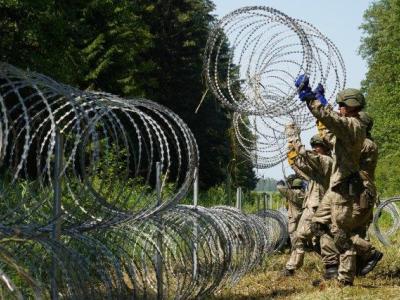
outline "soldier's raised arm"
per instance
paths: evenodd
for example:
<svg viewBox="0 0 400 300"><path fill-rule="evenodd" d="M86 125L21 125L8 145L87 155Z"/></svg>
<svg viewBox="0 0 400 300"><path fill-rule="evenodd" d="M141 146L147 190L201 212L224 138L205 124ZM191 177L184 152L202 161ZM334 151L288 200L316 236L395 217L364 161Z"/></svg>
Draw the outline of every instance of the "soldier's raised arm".
<svg viewBox="0 0 400 300"><path fill-rule="evenodd" d="M354 109L354 116L348 114L345 116L338 112L334 111L331 105L329 105L324 95L324 88L320 83L314 91L312 91L309 85L309 80L307 76L303 75L297 79L295 84L298 89L300 100L306 102L308 108L317 120L323 123L326 128L333 133L336 137L343 141L352 143L352 141L359 140L361 135L365 134L365 130L362 126L361 122L357 119L358 113L356 113L358 109L364 107L365 103L365 99L362 93L356 89L348 88L338 93L336 100L340 107L344 106L348 107L347 111Z"/></svg>

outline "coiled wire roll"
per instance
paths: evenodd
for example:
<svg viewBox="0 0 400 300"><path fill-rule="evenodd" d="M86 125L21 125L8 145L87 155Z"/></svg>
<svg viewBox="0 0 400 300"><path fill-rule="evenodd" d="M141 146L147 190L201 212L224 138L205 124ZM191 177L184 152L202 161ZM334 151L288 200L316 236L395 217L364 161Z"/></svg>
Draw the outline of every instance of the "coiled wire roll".
<svg viewBox="0 0 400 300"><path fill-rule="evenodd" d="M391 198L386 199L379 204L374 213L373 222L373 231L376 236L380 242L386 246L390 246L394 244L394 241L398 239L397 235L399 234L400 226L400 211L399 207L400 201L400 196L396 196Z"/></svg>
<svg viewBox="0 0 400 300"><path fill-rule="evenodd" d="M0 290L8 298L50 298L52 294L51 282L55 282L59 297L71 299L118 298L131 297L140 299L161 296L179 299L203 297L228 285L233 285L245 274L259 265L268 254L276 250L282 236L274 234L277 223L266 216L246 215L235 209L227 207L208 208L177 205L190 189L198 162L197 145L189 128L171 111L153 102L143 99L123 99L111 94L78 90L59 83L44 75L23 71L3 62L0 66L0 129L2 166L1 175L0 270ZM55 148L57 135L63 136L61 181L61 214L52 214L55 176ZM161 162L161 195L156 194L154 164L157 160ZM60 235L58 239L50 237L55 225L60 226Z"/></svg>
<svg viewBox="0 0 400 300"><path fill-rule="evenodd" d="M332 41L309 23L291 17L271 7L259 6L252 6L238 9L224 16L215 26L209 36L205 51L204 70L209 88L223 105L234 111L234 125L236 137L245 154L254 162L257 168L268 168L278 164L284 160L286 154L284 128L286 124L293 123L302 130L310 129L314 124L314 119L304 104L298 101L294 81L301 73L310 76L310 85L314 87L319 83L325 85L327 101L333 105L336 94L346 86L346 71L343 59L339 51ZM249 142L243 137L247 135L241 132L244 128L253 134Z"/></svg>

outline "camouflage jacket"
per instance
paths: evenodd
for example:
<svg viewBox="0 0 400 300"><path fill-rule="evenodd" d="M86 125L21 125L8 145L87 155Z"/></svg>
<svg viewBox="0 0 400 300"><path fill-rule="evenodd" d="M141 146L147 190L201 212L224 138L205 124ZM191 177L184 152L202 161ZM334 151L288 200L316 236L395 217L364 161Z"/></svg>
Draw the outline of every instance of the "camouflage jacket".
<svg viewBox="0 0 400 300"><path fill-rule="evenodd" d="M321 200L328 188L329 187L330 177L332 170L332 157L325 155L321 155L315 152L310 150L304 151L298 151L298 155L296 158L292 167L296 173L301 173L305 175L309 181L308 187L305 196L305 200L302 207L314 208L318 207Z"/></svg>
<svg viewBox="0 0 400 300"><path fill-rule="evenodd" d="M287 187L282 185L278 185L277 188L278 190L281 194L287 200L288 204L288 214L289 222L298 220L301 216L304 199L305 198L304 191L300 189L291 189Z"/></svg>
<svg viewBox="0 0 400 300"><path fill-rule="evenodd" d="M347 180L348 177L353 174L359 172L360 168L360 164L361 152L366 135L366 131L360 120L355 117L344 117L335 112L330 105L325 107L317 100L312 100L307 103L307 105L310 111L319 121L323 123L332 135L330 139L332 146L332 157L333 161L332 168L332 172L330 180L330 188L332 188Z"/></svg>
<svg viewBox="0 0 400 300"><path fill-rule="evenodd" d="M377 200L377 190L375 184L375 171L377 163L378 157L378 148L376 144L370 139L366 138L364 142L363 148L361 153L360 166L360 176L363 182L363 185L365 189L360 196L360 207L365 208L372 208Z"/></svg>
<svg viewBox="0 0 400 300"><path fill-rule="evenodd" d="M360 169L368 174L369 178L373 181L375 180L375 170L377 165L378 157L378 147L375 142L368 138L367 137L364 141L363 146L361 153L360 164Z"/></svg>

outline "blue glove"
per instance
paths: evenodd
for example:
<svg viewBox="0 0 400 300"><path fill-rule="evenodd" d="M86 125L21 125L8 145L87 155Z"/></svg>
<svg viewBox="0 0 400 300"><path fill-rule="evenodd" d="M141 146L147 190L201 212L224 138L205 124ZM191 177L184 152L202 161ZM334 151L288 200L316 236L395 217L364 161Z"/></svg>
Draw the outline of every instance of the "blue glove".
<svg viewBox="0 0 400 300"><path fill-rule="evenodd" d="M298 91L299 94L303 89L311 87L309 85L309 77L307 75L303 74L301 75L299 75L297 79L295 81L295 85Z"/></svg>
<svg viewBox="0 0 400 300"><path fill-rule="evenodd" d="M315 99L315 93L312 91L310 86L309 85L309 78L307 75L303 74L296 79L295 84L299 97L301 101L305 101L313 99Z"/></svg>
<svg viewBox="0 0 400 300"><path fill-rule="evenodd" d="M318 99L323 106L326 106L328 103L324 95L325 91L323 86L320 82L314 91L314 92L316 99Z"/></svg>
<svg viewBox="0 0 400 300"><path fill-rule="evenodd" d="M304 180L302 182L302 188L303 190L307 190L308 186L308 182Z"/></svg>

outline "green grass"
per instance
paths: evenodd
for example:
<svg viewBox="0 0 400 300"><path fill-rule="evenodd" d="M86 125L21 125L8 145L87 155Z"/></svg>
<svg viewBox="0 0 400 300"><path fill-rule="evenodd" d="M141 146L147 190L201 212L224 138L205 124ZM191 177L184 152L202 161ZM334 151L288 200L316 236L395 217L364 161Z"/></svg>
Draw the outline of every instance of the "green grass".
<svg viewBox="0 0 400 300"><path fill-rule="evenodd" d="M314 253L306 253L305 263L302 269L298 270L294 277L281 277L280 272L284 267L289 255L288 249L285 254L277 254L268 258L263 267L246 276L234 287L227 287L215 295L212 299L228 299L232 300L241 299L297 299L301 300L310 299L393 299L400 299L400 255L399 244L393 247L385 248L377 241L373 238L373 244L384 253L384 257L372 272L363 278L356 278L354 286L350 287L341 288L333 281L323 281L319 287L313 287L311 283L313 280L321 278L324 268L318 255Z"/></svg>

